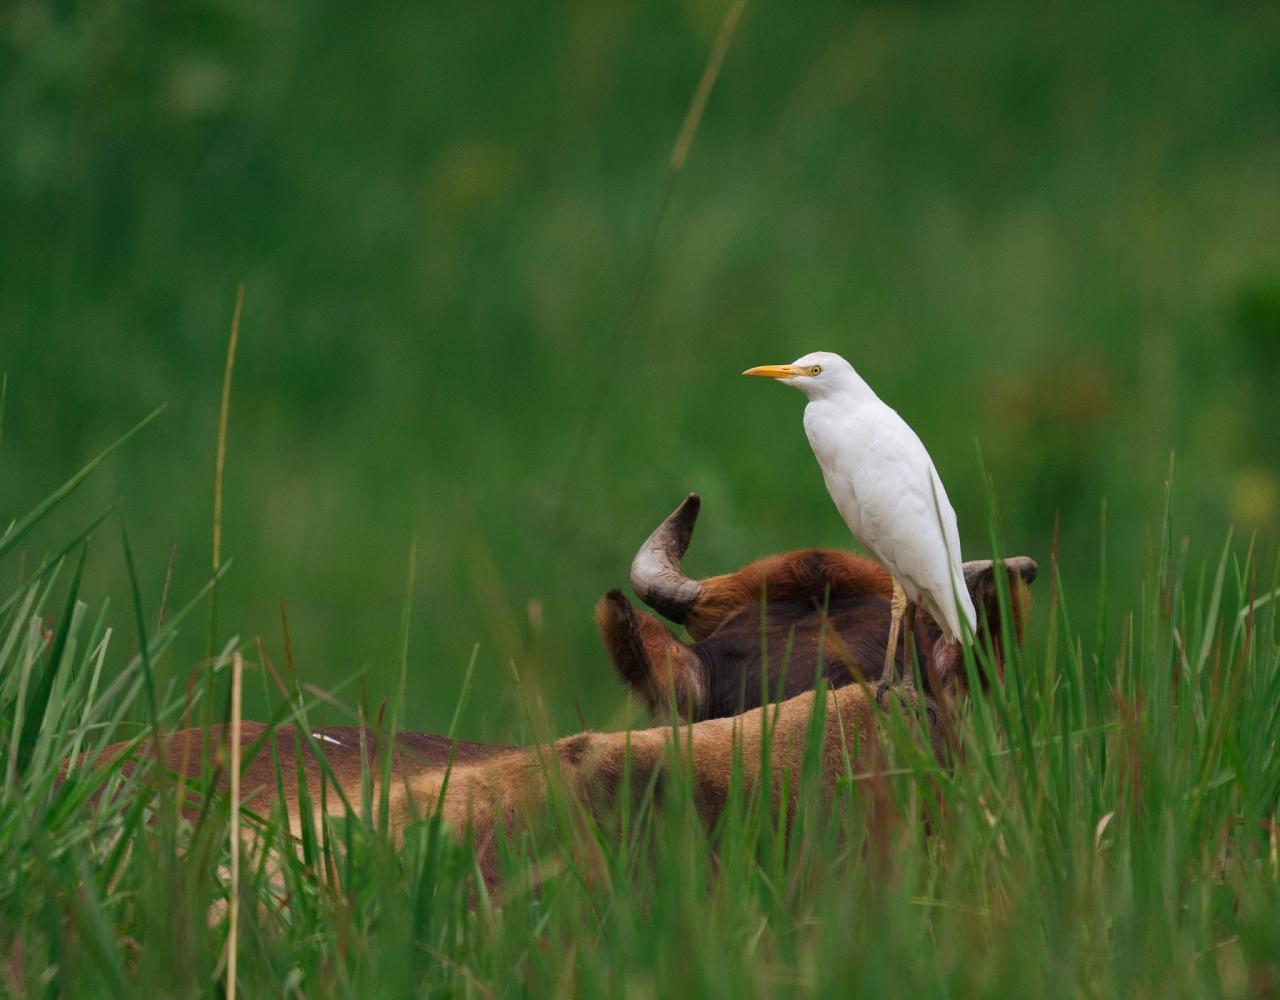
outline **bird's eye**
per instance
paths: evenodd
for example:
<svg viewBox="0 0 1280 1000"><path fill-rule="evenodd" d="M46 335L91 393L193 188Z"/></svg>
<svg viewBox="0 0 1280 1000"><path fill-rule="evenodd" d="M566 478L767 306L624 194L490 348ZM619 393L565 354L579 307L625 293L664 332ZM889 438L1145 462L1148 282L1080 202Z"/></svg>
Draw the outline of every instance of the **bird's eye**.
<svg viewBox="0 0 1280 1000"><path fill-rule="evenodd" d="M808 372L807 372L809 376L813 376L815 377L821 374L823 368L819 365L813 365L809 367Z"/></svg>

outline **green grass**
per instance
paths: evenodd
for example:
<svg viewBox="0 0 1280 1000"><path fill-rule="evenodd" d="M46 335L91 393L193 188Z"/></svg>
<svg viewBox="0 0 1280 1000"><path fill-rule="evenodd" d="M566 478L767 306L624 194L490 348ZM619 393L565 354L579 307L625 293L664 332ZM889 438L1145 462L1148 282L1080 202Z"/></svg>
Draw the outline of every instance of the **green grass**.
<svg viewBox="0 0 1280 1000"><path fill-rule="evenodd" d="M348 814L290 844L276 815L243 817L267 838L275 876L250 854L243 863L238 958L240 995L400 997L438 991L471 995L515 994L752 996L903 991L933 995L1263 996L1280 989L1280 867L1276 824L1280 817L1280 656L1278 569L1227 542L1217 562L1192 566L1167 511L1137 607L1085 637L1073 627L1070 596L1046 564L1039 614L1043 637L1010 657L1007 683L974 700L962 723L963 761L941 772L896 737L902 766L890 783L900 822L869 827L867 776L849 774L830 809L822 809L807 778L792 792L798 807L789 837L758 795L737 791L721 824L708 834L697 821L678 765L658 810L647 800L613 832L595 830L590 864L563 846L582 834L567 800L553 795L545 824L506 846L504 888L494 897L482 887L470 848L442 829L428 802L400 850L388 843L367 782ZM178 820L173 779L157 770L75 769L59 784L62 762L126 737L142 747L183 718L226 719L200 678L225 677L233 650L243 649L275 723L307 732L316 692L290 671L274 691L257 647L232 637L209 662L175 664L175 634L201 625L208 588L168 607L161 623L153 608L113 609L83 594L85 555L120 566L136 595L131 549L108 524L87 525L43 571L26 573L5 600L0 618L0 740L5 748L0 837L0 988L9 995L211 995L225 989L228 802L214 794L195 820ZM558 870L534 893L526 878L533 858ZM413 577L410 572L400 639L407 664ZM393 694L387 718L398 719L413 680ZM346 689L352 717L370 711L358 691ZM46 518L69 490L62 489L32 515ZM5 569L14 574L13 547L0 540ZM522 691L533 719L537 698Z"/></svg>

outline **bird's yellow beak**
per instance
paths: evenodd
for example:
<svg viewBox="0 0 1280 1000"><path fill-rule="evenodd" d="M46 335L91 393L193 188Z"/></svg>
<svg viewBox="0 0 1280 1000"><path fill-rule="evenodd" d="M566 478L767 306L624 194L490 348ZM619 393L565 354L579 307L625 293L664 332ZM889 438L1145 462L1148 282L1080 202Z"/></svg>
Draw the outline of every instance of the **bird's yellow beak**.
<svg viewBox="0 0 1280 1000"><path fill-rule="evenodd" d="M773 378L777 379L790 378L803 374L802 370L793 364L785 364L783 365L766 365L754 367L744 371L742 375Z"/></svg>

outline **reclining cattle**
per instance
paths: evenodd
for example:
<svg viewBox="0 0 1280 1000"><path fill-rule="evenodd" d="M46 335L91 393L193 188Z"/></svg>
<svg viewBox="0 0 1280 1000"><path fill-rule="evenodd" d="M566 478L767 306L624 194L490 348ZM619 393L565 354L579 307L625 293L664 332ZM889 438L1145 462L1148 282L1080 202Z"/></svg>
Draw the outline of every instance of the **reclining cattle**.
<svg viewBox="0 0 1280 1000"><path fill-rule="evenodd" d="M606 648L621 677L658 716L670 710L689 722L722 717L813 689L818 672L833 689L857 680L877 682L883 671L890 629L892 581L887 571L875 561L843 551L810 549L764 558L730 574L694 581L680 570L700 508L699 497L692 493L655 530L638 551L631 568L631 584L643 602L686 629L695 642L686 646L653 616L636 612L621 591L613 590L597 604L595 618ZM964 681L959 649L942 638L938 624L924 614L917 616L912 641L897 648L898 674L914 674L903 669L903 649L917 649L927 695L950 693ZM965 562L964 577L979 616L979 645L990 650L998 671L1003 660L998 584L993 561ZM1029 556L1005 560L1009 615L1019 643L1028 606L1027 587L1035 580L1037 565Z"/></svg>
<svg viewBox="0 0 1280 1000"><path fill-rule="evenodd" d="M474 836L483 875L491 884L499 875L496 839L547 813L553 779L561 784L584 818L605 826L614 821L621 794L641 796L656 787L677 756L687 764L697 810L710 827L725 807L735 759L740 765L744 790L795 788L815 707L815 686L820 672L832 689L817 708L825 718L817 772L820 790L828 799L840 775L874 771L880 763L875 696L865 685L852 683L858 673L884 661L891 583L879 565L844 553L812 550L771 557L727 575L695 582L679 571L699 507L692 494L651 536L637 555L631 577L642 600L687 627L696 644L687 647L650 615L635 612L618 591L603 597L595 612L607 650L625 681L658 713L673 705L691 724L617 733L582 732L542 746L520 748L455 741L431 734L397 733L389 769L389 832L398 839L410 823L439 809L450 828ZM338 818L361 799L361 781L371 781L375 802L381 796L381 752L375 732L353 728L300 729L245 723L240 730L242 804L265 816L282 797L293 836L320 820L321 809ZM909 706L924 707L921 750L943 761L946 751L938 700L964 690L964 672L950 663L940 678L936 626L921 620L916 635L934 686L902 693ZM202 745L224 746L229 733L220 727L209 741L201 730L180 730L161 741L167 769L189 775L200 774ZM986 611L983 636L999 640L992 563L965 567L976 605ZM1026 604L1022 590L1034 575L1034 562L1011 559L1018 630ZM277 783L276 760L284 776L300 771L312 815L305 815L297 781ZM103 758L150 750L142 740L107 748ZM765 684L777 710L761 708Z"/></svg>

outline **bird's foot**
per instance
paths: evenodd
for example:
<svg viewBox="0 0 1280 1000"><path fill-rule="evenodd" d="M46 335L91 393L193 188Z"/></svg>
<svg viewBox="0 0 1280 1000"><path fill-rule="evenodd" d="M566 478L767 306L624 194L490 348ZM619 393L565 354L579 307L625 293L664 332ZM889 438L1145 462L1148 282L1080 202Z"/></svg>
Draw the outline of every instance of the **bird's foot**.
<svg viewBox="0 0 1280 1000"><path fill-rule="evenodd" d="M882 680L876 684L875 692L876 703L882 710L886 709L886 697L891 695L914 694L913 685L906 682L897 683L887 680Z"/></svg>
<svg viewBox="0 0 1280 1000"><path fill-rule="evenodd" d="M896 671L890 671L885 673L875 687L875 696L877 705L882 709L886 709L886 698L891 694L900 698L905 697L911 704L916 700L917 694L914 678L912 674L905 674L899 679Z"/></svg>

